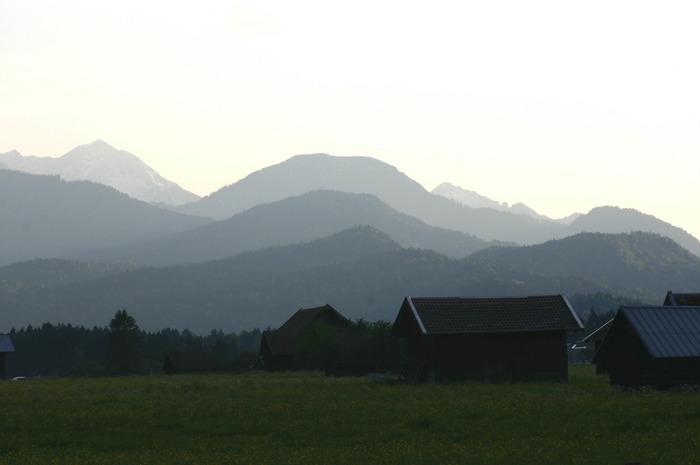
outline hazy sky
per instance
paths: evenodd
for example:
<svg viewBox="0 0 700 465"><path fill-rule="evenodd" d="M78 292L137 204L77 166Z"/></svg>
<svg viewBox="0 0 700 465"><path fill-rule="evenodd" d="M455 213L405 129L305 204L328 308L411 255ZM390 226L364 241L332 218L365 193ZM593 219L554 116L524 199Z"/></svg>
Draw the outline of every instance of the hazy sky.
<svg viewBox="0 0 700 465"><path fill-rule="evenodd" d="M682 227L700 238L700 62L700 7L694 2L541 1L417 2L380 1L291 1L3 0L0 4L0 153L16 149L25 155L57 156L98 138L140 157L165 177L203 196L252 172L298 154L324 152L340 156L369 155L395 166L430 190L445 180L502 202L523 202L543 214L558 217L604 204L635 208Z"/></svg>

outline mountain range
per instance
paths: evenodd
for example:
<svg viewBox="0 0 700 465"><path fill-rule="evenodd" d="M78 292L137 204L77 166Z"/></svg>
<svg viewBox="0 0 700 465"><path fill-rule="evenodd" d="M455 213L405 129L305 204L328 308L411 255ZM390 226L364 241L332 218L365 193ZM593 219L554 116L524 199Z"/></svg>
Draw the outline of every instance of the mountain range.
<svg viewBox="0 0 700 465"><path fill-rule="evenodd" d="M601 302L619 303L623 299L658 304L665 291L696 292L695 283L700 282L700 242L681 229L636 210L602 206L587 213L558 220L549 219L520 204L493 206L490 199L452 185L430 192L392 166L368 157L336 157L324 154L300 155L259 171L204 198L166 208L93 181L69 181L61 175L29 174L16 169L18 153L2 154L0 174L0 296L0 330L47 321L103 326L117 309L128 308L147 330L174 327L206 332L214 328L237 330L279 325L297 308L330 303L351 318L390 319L404 295L460 295L483 296L565 293L581 312ZM109 166L115 155L131 162L120 165L123 177L132 175L140 182L162 184L156 175L141 177L145 166L99 140L65 154L67 160L82 160L82 166Z"/></svg>
<svg viewBox="0 0 700 465"><path fill-rule="evenodd" d="M515 296L564 293L582 314L595 303L608 302L611 306L625 300L660 304L667 290L689 292L700 279L700 259L666 238L652 233L616 234L585 233L525 249L530 259L517 265L522 249L517 247L500 247L489 249L466 259L456 260L429 250L399 247L388 235L367 226L350 229L306 243L268 248L204 263L129 270L99 267L91 271L90 265L60 260L41 260L0 268L0 301L0 327L40 324L45 321L104 326L118 308L127 308L143 329L188 328L202 335L215 328L227 331L280 326L298 308L329 303L350 318L393 320L405 295ZM615 274L614 282L596 272L601 263ZM659 257L664 257L669 266L658 267ZM34 279L33 275L52 276L51 280ZM672 276L659 280L669 269L673 270ZM557 250L576 251L558 255ZM493 260L488 254L500 255Z"/></svg>
<svg viewBox="0 0 700 465"><path fill-rule="evenodd" d="M485 241L499 241L523 245L536 244L586 231L597 232L630 232L636 230L653 232L670 237L693 253L700 255L700 241L682 229L636 210L613 207L599 207L583 215L574 215L565 220L552 220L540 215L522 214L488 208L473 208L446 197L428 192L418 183L388 164L369 157L336 157L325 154L297 155L282 163L262 169L195 202L179 207L177 211L220 219L228 218L261 203L269 203L317 190L335 190L344 192L372 194L397 211L416 218L428 225L473 235Z"/></svg>

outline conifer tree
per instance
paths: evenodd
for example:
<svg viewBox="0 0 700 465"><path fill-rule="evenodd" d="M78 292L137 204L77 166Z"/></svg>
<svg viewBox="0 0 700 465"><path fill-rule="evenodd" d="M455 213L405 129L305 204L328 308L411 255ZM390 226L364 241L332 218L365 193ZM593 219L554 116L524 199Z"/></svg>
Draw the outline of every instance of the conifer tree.
<svg viewBox="0 0 700 465"><path fill-rule="evenodd" d="M109 327L107 357L107 364L112 374L119 375L142 373L144 358L142 350L143 337L139 328L134 318L124 309L117 312L111 321Z"/></svg>

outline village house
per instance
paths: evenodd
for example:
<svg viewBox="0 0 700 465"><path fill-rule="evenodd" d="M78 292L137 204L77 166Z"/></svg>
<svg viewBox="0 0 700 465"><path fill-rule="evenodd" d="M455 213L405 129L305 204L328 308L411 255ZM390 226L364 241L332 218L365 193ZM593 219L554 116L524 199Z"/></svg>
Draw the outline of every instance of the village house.
<svg viewBox="0 0 700 465"><path fill-rule="evenodd" d="M292 317L276 330L264 331L262 335L259 353L260 357L258 365L271 371L290 370L296 368L295 363L299 350L301 335L315 323L322 323L342 329L350 328L353 324L331 306L327 304L319 307L299 309Z"/></svg>
<svg viewBox="0 0 700 465"><path fill-rule="evenodd" d="M401 370L409 381L503 381L514 382L547 380L568 381L567 344L567 331L580 330L583 326L567 299L561 295L510 298L427 298L405 297L392 328L392 336L407 338L409 363Z"/></svg>
<svg viewBox="0 0 700 465"><path fill-rule="evenodd" d="M621 306L610 326L607 334L600 346L594 359L599 373L607 373L612 384L627 387L635 387L648 386L661 389L683 385L700 385L700 306Z"/></svg>

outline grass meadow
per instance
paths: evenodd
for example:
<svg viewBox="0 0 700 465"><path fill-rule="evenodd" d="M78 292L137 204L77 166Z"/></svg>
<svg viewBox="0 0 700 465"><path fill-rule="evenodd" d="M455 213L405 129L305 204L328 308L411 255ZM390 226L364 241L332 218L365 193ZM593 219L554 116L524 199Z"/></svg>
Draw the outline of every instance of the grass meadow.
<svg viewBox="0 0 700 465"><path fill-rule="evenodd" d="M570 371L570 382L508 385L492 384L404 385L377 384L365 378L331 378L315 373L159 376L90 379L78 378L0 382L0 464L317 464L401 463L406 464L621 464L700 464L700 393L684 390L673 392L625 392L612 388L605 377L596 377L591 366L573 366Z"/></svg>

